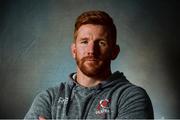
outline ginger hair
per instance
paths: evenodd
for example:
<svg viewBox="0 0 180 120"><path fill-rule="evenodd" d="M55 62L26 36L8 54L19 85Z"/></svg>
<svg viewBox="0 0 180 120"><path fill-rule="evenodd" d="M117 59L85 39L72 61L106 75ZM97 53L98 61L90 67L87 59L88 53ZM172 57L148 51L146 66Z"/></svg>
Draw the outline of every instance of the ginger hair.
<svg viewBox="0 0 180 120"><path fill-rule="evenodd" d="M108 34L108 39L111 39L112 40L112 44L115 45L116 43L116 33L117 35L116 27L113 21L113 20L106 12L102 11L88 11L81 14L81 15L77 17L75 24L74 33L74 41L76 40L77 36L77 32L79 28L83 25L87 24L102 25L104 27Z"/></svg>

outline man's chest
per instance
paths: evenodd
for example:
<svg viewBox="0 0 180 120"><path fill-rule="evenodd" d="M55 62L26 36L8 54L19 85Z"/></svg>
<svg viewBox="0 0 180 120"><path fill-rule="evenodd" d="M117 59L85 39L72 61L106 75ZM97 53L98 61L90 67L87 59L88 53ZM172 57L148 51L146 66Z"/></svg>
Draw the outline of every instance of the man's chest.
<svg viewBox="0 0 180 120"><path fill-rule="evenodd" d="M113 95L109 95L102 93L98 94L93 94L85 96L83 96L79 94L74 94L74 96L72 97L59 97L58 101L52 108L52 117L57 119L66 119L70 118L77 119L104 119L106 118L111 119L115 117L117 113L117 99L112 96Z"/></svg>

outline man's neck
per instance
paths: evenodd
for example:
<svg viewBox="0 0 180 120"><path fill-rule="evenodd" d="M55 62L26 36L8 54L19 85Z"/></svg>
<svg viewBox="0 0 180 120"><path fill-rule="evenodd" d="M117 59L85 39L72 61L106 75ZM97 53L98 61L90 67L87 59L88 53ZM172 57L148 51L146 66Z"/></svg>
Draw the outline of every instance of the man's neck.
<svg viewBox="0 0 180 120"><path fill-rule="evenodd" d="M108 71L104 71L106 72L102 73L97 76L95 76L91 77L86 75L78 69L77 72L77 78L76 79L77 83L81 85L81 86L88 87L92 87L97 85L108 78L111 74L112 74L110 70Z"/></svg>

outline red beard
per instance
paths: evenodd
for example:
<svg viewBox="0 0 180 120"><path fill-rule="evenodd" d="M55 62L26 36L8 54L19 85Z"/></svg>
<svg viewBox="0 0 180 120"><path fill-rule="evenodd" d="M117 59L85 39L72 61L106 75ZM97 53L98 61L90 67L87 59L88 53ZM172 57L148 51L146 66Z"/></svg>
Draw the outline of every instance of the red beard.
<svg viewBox="0 0 180 120"><path fill-rule="evenodd" d="M80 70L86 75L90 77L96 77L100 75L102 75L100 74L105 72L103 71L107 71L105 70L109 69L110 64L110 60L104 59L99 58L99 57L97 58L93 56L88 56L81 59L78 59L77 55L76 58L76 62Z"/></svg>

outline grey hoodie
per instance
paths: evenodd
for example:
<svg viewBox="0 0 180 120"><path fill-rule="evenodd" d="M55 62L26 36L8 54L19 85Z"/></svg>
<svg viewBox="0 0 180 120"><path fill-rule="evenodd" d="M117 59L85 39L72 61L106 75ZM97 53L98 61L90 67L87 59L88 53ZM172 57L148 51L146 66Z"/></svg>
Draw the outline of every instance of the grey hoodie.
<svg viewBox="0 0 180 120"><path fill-rule="evenodd" d="M129 118L127 119L136 118L154 118L153 114L153 110L151 102L145 90L138 86L134 85L127 80L123 74L117 71L118 72L113 73L109 78L100 84L94 87L90 88L83 87L74 81L73 77L74 73L70 74L70 80L66 82L62 83L58 86L44 91L37 95L30 109L26 115L24 119L38 119L40 115L47 119L120 119Z"/></svg>

